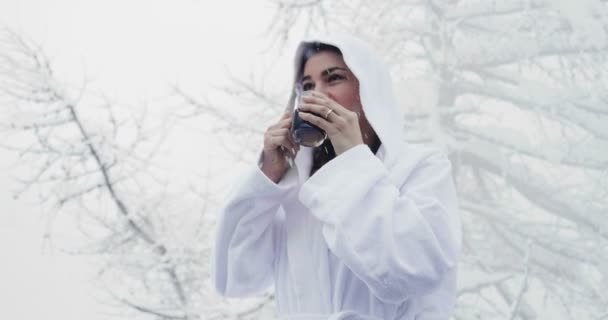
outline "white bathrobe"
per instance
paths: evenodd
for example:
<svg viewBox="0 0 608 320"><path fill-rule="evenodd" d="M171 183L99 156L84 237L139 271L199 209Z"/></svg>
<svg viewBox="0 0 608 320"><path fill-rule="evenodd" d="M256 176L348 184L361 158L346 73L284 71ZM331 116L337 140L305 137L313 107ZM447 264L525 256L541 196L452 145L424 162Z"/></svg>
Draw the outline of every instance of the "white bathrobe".
<svg viewBox="0 0 608 320"><path fill-rule="evenodd" d="M361 100L367 118L383 143L375 155L366 145L356 146L337 156L309 177L312 160L312 148L301 147L294 164L278 184L268 179L256 164L252 164L237 184L220 214L213 259L213 281L220 294L232 297L252 296L274 284L277 309L283 319L449 319L454 308L458 257L461 244L461 229L450 163L444 153L402 142L402 116L395 100L388 70L366 44L348 36L313 39L340 48L345 62L359 80ZM301 46L296 55L296 67L302 57Z"/></svg>

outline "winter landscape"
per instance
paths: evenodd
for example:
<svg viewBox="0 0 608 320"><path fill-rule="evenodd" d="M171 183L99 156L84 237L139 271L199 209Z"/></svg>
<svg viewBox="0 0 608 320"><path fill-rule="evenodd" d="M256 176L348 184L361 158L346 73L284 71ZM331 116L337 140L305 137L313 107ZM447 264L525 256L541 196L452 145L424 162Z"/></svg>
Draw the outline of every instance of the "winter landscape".
<svg viewBox="0 0 608 320"><path fill-rule="evenodd" d="M464 244L459 266L458 301L453 319L608 319L608 58L608 2L597 0L412 0L352 1L270 0L209 2L189 0L145 1L4 0L0 2L0 243L2 254L0 299L5 319L276 319L272 288L259 297L244 300L220 298L210 286L210 264L214 226L224 197L244 166L256 162L265 128L280 116L290 94L293 52L300 39L319 33L351 33L373 44L389 66L404 115L406 138L412 144L432 144L448 152L459 195Z"/></svg>

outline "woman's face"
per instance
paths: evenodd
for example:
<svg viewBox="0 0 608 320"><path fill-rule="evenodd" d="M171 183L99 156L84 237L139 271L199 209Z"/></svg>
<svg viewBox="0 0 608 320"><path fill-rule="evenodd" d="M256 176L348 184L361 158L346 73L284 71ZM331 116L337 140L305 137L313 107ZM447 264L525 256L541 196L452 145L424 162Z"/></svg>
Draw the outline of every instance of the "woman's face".
<svg viewBox="0 0 608 320"><path fill-rule="evenodd" d="M304 90L314 90L323 93L350 111L356 112L359 116L359 124L363 138L366 143L374 140L375 134L368 122L363 111L360 99L359 90L359 81L349 69L339 54L332 52L322 51L315 54L308 59L304 67L303 76L301 79L301 84Z"/></svg>
<svg viewBox="0 0 608 320"><path fill-rule="evenodd" d="M359 97L359 82L346 65L341 56L333 52L321 51L308 59L305 65L301 83L304 90L313 90L324 93L344 107L355 112L360 112L362 108Z"/></svg>

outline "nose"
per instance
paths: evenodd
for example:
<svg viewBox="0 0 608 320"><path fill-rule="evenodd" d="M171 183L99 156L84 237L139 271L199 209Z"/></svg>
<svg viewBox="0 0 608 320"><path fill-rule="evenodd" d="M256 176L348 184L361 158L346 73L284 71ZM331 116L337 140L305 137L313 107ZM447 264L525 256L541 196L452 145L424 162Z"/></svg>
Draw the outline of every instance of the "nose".
<svg viewBox="0 0 608 320"><path fill-rule="evenodd" d="M317 91L323 94L332 99L334 99L333 95L329 87L325 85L318 85L315 89L315 91Z"/></svg>

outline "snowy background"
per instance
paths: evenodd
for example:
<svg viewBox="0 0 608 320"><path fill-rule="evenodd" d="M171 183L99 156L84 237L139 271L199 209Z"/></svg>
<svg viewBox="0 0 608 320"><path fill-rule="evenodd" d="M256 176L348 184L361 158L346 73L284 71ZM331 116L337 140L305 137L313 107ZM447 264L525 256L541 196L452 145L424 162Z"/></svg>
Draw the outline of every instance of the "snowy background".
<svg viewBox="0 0 608 320"><path fill-rule="evenodd" d="M265 127L277 118L289 96L293 48L305 34L330 31L354 33L372 44L391 66L396 89L405 112L407 138L410 142L435 144L449 151L460 196L465 235L455 319L608 319L608 135L608 4L601 0L509 1L458 0L408 1L311 1L307 0L241 1L67 1L0 0L0 253L0 299L5 319L273 319L272 293L245 301L219 299L209 288L209 249L217 208L242 166L253 161Z"/></svg>

